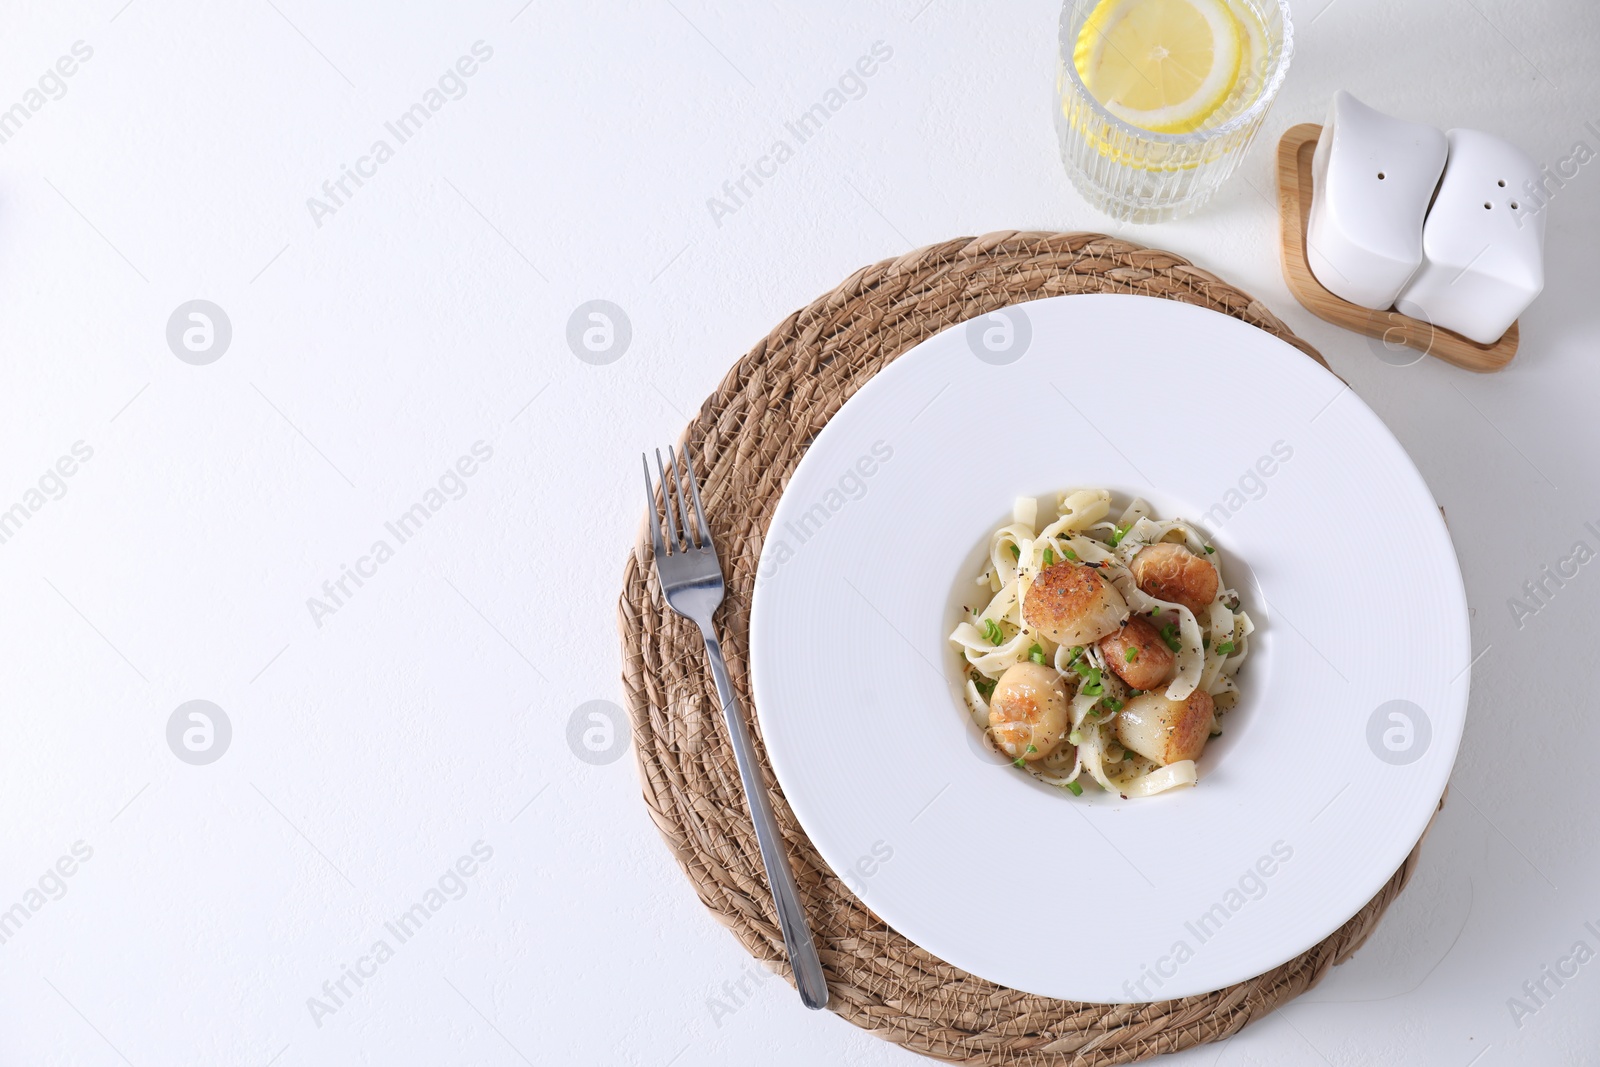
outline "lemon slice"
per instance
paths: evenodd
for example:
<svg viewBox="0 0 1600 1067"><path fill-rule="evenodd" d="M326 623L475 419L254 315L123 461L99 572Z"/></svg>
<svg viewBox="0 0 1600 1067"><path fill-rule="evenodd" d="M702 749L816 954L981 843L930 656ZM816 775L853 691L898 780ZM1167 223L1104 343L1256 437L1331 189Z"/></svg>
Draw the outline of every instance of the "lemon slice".
<svg viewBox="0 0 1600 1067"><path fill-rule="evenodd" d="M1074 48L1074 62L1080 77L1094 97L1121 119L1154 133L1182 133L1195 131L1230 98L1238 81L1245 42L1243 26L1223 0L1101 0L1083 25Z"/></svg>

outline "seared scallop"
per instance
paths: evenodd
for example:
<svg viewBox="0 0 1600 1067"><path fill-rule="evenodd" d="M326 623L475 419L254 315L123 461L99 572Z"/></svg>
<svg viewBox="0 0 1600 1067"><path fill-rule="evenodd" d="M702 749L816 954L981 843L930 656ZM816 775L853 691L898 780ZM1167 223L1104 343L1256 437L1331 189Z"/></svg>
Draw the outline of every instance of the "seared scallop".
<svg viewBox="0 0 1600 1067"><path fill-rule="evenodd" d="M989 704L989 719L992 735L1000 749L1009 757L1033 761L1044 758L1056 749L1068 732L1069 719L1066 686L1060 675L1053 669L1033 662L1023 662L1008 668L998 681Z"/></svg>
<svg viewBox="0 0 1600 1067"><path fill-rule="evenodd" d="M1116 734L1124 747L1163 766L1182 760L1191 760L1199 757L1209 736L1214 716L1214 703L1207 691L1196 689L1186 701L1170 701L1161 693L1145 693L1129 701L1123 708L1114 723Z"/></svg>
<svg viewBox="0 0 1600 1067"><path fill-rule="evenodd" d="M1165 542L1147 546L1133 558L1130 569L1136 583L1141 590L1155 598L1180 604L1197 614L1216 598L1219 587L1218 571L1210 562L1196 555L1183 545Z"/></svg>
<svg viewBox="0 0 1600 1067"><path fill-rule="evenodd" d="M1116 629L1130 613L1125 600L1115 587L1103 578L1095 568L1069 561L1061 561L1048 566L1041 571L1024 597L1023 611L1025 622L1058 644L1069 646L1089 644Z"/></svg>
<svg viewBox="0 0 1600 1067"><path fill-rule="evenodd" d="M1153 625L1143 618L1135 617L1126 622L1120 629L1101 639L1099 645L1106 664L1132 688L1146 690L1158 688L1167 678L1175 662L1175 657Z"/></svg>

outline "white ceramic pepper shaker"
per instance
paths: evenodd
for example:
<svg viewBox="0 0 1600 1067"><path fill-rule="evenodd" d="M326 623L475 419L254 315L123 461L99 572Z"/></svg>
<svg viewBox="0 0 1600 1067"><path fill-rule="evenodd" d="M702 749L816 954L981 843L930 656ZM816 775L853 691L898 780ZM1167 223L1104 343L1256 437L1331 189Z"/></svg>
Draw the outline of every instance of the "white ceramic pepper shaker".
<svg viewBox="0 0 1600 1067"><path fill-rule="evenodd" d="M1307 260L1313 274L1326 289L1347 301L1373 309L1388 309L1423 261L1423 223L1446 161L1447 137L1434 127L1386 116L1342 90L1334 95L1313 156L1313 195L1307 234Z"/></svg>

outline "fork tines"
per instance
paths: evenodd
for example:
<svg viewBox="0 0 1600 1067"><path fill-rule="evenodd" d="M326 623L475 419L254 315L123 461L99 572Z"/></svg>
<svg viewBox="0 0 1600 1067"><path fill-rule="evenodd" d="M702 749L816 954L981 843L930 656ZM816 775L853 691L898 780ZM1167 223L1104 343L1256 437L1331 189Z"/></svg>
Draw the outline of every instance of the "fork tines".
<svg viewBox="0 0 1600 1067"><path fill-rule="evenodd" d="M667 465L663 466L660 449L654 450L662 489L662 501L665 509L668 538L664 544L657 514L653 487L650 476L648 456L641 454L644 473L653 549L657 555L670 555L696 549L706 549L712 546L709 528L703 511L691 458L686 450L682 457L697 524L691 527L675 454L669 444ZM673 503L674 492L677 498L677 512L675 516Z"/></svg>

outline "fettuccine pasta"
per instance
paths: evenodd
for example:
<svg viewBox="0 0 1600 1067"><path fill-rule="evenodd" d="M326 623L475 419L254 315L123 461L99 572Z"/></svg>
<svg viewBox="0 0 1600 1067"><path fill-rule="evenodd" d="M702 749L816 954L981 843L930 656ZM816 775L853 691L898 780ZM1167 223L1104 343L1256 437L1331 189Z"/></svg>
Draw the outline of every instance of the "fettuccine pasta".
<svg viewBox="0 0 1600 1067"><path fill-rule="evenodd" d="M1222 577L1219 555L1200 533L1183 519L1157 520L1146 503L1136 498L1113 519L1111 493L1097 489L1062 493L1052 515L1031 498L1018 499L1011 521L992 533L985 567L975 580L975 602L949 638L963 661L967 707L987 744L1037 779L1081 796L1083 778L1124 797L1145 797L1196 782L1196 762L1208 738L1220 733L1219 717L1240 699L1235 677L1246 658L1254 624Z"/></svg>

